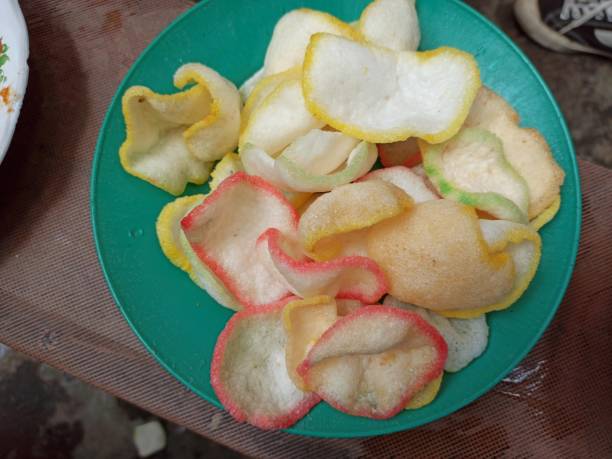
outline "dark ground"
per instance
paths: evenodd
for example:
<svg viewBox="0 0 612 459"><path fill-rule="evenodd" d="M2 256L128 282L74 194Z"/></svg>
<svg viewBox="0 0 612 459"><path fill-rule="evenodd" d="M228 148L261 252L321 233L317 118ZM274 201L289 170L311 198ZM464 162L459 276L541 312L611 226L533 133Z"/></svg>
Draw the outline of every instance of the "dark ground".
<svg viewBox="0 0 612 459"><path fill-rule="evenodd" d="M133 427L155 418L149 414L43 364L35 362L0 345L0 459L45 458L55 459L66 458L132 458L137 456L132 440ZM578 156L612 168L612 62L593 56L556 54L534 44L519 29L512 15L511 6L514 0L469 0L468 2L500 26L528 55L542 74L560 103L573 136ZM158 459L237 457L241 456L175 425L163 422L168 437L167 448L151 457Z"/></svg>

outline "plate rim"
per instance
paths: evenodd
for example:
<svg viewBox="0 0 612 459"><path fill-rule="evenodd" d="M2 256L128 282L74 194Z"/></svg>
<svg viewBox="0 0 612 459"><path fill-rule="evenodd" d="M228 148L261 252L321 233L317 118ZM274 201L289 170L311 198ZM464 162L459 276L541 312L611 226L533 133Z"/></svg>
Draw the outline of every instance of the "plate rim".
<svg viewBox="0 0 612 459"><path fill-rule="evenodd" d="M569 177L575 184L576 205L574 209L575 232L571 241L571 259L564 277L560 279L558 293L542 325L533 335L525 349L512 359L499 376L489 381L481 390L461 398L447 409L443 415L433 414L422 419L418 426L404 427L395 425L378 427L367 432L341 431L328 432L311 430L305 432L294 426L281 431L295 435L318 438L360 438L377 436L410 430L444 418L467 406L487 393L514 369L533 349L554 318L565 295L574 271L578 252L582 225L582 195L579 169L575 149L568 126L555 97L544 79L528 57L509 36L490 20L470 6L460 0L444 0L463 9L484 24L503 41L510 46L511 50L519 57L535 77L551 104L562 131L564 140L568 148L571 171L566 171L566 181ZM202 0L177 16L143 49L123 78L112 97L101 125L95 147L90 182L90 190L89 202L92 230L97 257L108 289L117 307L135 335L148 352L163 369L168 372L185 387L216 407L226 411L220 403L195 387L180 375L161 358L157 354L143 337L124 309L111 281L103 256L97 228L96 187L101 153L106 139L105 132L110 122L112 109L120 100L128 81L148 52L160 41L190 15L216 0Z"/></svg>
<svg viewBox="0 0 612 459"><path fill-rule="evenodd" d="M20 35L21 41L17 44L23 47L23 72L19 79L12 84L18 85L19 95L19 99L13 105L13 111L7 118L7 122L8 126L4 140L0 139L0 164L2 163L10 148L17 124L19 120L24 99L26 94L29 77L29 63L28 65L30 47L29 40L29 33L24 15L18 0L8 0L0 9L3 7L11 14L15 22L16 35Z"/></svg>

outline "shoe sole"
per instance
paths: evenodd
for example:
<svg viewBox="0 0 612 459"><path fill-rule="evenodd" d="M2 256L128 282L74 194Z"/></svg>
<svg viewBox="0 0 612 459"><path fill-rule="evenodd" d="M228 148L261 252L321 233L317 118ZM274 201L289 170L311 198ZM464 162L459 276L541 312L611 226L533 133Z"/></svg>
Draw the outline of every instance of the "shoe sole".
<svg viewBox="0 0 612 459"><path fill-rule="evenodd" d="M517 20L525 32L535 41L541 45L554 51L567 53L582 52L612 58L612 53L608 53L594 48L577 43L548 26L542 21L541 14L537 0L517 0L514 4L514 13Z"/></svg>

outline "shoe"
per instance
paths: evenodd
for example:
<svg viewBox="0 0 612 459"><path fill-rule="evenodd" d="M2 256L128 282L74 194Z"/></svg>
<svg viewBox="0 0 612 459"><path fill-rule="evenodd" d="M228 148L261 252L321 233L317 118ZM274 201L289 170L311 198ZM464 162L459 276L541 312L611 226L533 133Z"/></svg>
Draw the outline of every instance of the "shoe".
<svg viewBox="0 0 612 459"><path fill-rule="evenodd" d="M520 25L531 38L543 46L558 52L584 52L612 58L612 0L517 0L514 4L514 13Z"/></svg>

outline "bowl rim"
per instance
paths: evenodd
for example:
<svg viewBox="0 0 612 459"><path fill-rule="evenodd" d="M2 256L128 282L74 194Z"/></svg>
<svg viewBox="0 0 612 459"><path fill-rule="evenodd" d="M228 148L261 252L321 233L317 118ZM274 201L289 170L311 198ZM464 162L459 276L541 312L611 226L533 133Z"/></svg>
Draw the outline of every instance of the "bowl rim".
<svg viewBox="0 0 612 459"><path fill-rule="evenodd" d="M10 147L16 126L20 116L21 109L25 96L29 74L28 62L29 54L29 37L27 27L23 13L17 0L3 0L7 3L0 4L0 9L9 14L4 18L14 25L12 34L18 41L12 46L17 46L18 54L20 58L18 63L19 67L15 76L15 81L11 84L17 87L18 99L12 105L12 113L8 114L6 119L7 125L2 138L0 138L0 165Z"/></svg>

